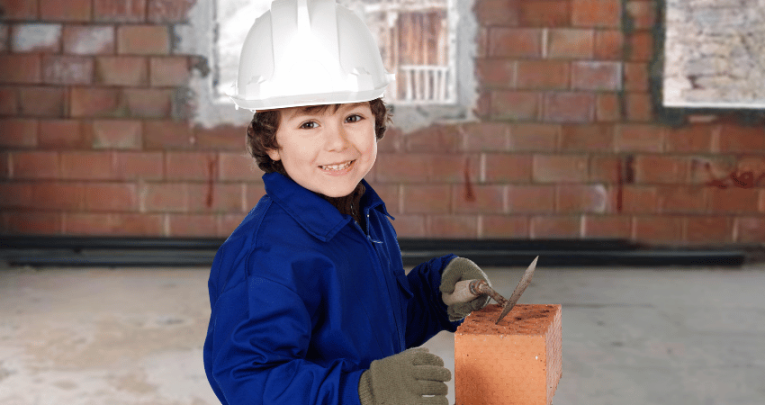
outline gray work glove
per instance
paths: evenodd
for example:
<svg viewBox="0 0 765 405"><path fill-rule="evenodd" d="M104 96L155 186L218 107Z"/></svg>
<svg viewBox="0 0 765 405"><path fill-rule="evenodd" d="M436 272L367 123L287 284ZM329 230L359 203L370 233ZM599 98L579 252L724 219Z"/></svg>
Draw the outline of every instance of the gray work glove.
<svg viewBox="0 0 765 405"><path fill-rule="evenodd" d="M475 279L484 279L491 287L491 283L485 273L481 270L479 266L467 258L457 257L448 264L442 273L441 282L439 289L442 293L450 294L454 293L456 282ZM483 308L488 304L490 297L486 295L482 295L468 302L453 304L447 307L447 311L450 321L454 322L464 318L474 310L478 310Z"/></svg>
<svg viewBox="0 0 765 405"><path fill-rule="evenodd" d="M444 365L443 360L435 354L429 353L427 348L416 348L406 350L400 353L372 362L369 369L362 373L358 389L361 405L449 405L446 396L448 388L445 382L451 380L451 373ZM434 395L427 398L423 395Z"/></svg>

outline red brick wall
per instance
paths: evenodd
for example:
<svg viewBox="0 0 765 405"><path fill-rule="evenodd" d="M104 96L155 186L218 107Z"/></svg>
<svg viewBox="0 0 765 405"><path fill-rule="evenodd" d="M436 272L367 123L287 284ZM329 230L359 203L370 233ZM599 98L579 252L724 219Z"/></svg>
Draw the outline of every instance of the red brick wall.
<svg viewBox="0 0 765 405"><path fill-rule="evenodd" d="M765 133L762 127L741 126L730 120L699 119L678 129L658 122L649 91L649 63L652 59L656 2L637 0L476 0L475 12L480 24L476 68L481 93L476 112L481 122L456 125L435 125L406 135L393 128L381 143L377 164L368 178L386 201L401 237L525 238L575 238L620 237L661 244L765 242L765 191L745 176L765 174ZM195 236L227 236L264 192L259 173L244 154L244 127L223 127L207 130L179 118L188 107L178 94L189 76L194 56L172 54L172 26L181 22L194 0L0 0L3 12L0 30L0 225L4 234ZM45 24L46 38L23 37L30 24Z"/></svg>

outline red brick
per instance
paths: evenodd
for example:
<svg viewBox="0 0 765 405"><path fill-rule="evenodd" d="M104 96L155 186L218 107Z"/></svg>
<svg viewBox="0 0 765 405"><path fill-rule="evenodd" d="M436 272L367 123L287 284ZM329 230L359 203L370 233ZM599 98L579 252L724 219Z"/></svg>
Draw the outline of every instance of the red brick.
<svg viewBox="0 0 765 405"><path fill-rule="evenodd" d="M57 179L59 176L59 157L57 152L35 151L29 152L16 152L11 154L12 170L12 177L15 179Z"/></svg>
<svg viewBox="0 0 765 405"><path fill-rule="evenodd" d="M489 45L489 55L493 57L538 57L542 56L542 29L520 28L502 28L493 28L489 30L488 47Z"/></svg>
<svg viewBox="0 0 765 405"><path fill-rule="evenodd" d="M32 84L40 83L42 76L41 62L42 56L39 54L8 54L6 55L0 55L0 83L23 84L23 83Z"/></svg>
<svg viewBox="0 0 765 405"><path fill-rule="evenodd" d="M211 184L191 183L187 185L188 191L189 212L211 212L226 213L243 212L245 207L244 187L240 184L223 184L215 183Z"/></svg>
<svg viewBox="0 0 765 405"><path fill-rule="evenodd" d="M558 137L561 131L561 125L557 124L541 123L516 123L511 126L510 143L510 150L515 151L554 151L558 142Z"/></svg>
<svg viewBox="0 0 765 405"><path fill-rule="evenodd" d="M8 20L33 20L37 19L39 10L37 1L23 0L0 0L0 10L2 10L2 18Z"/></svg>
<svg viewBox="0 0 765 405"><path fill-rule="evenodd" d="M619 161L623 160L617 155L609 154L607 155L593 155L590 157L589 168L589 181L594 182L599 182L618 183L620 176L620 170L624 171L624 163Z"/></svg>
<svg viewBox="0 0 765 405"><path fill-rule="evenodd" d="M586 156L580 155L534 155L533 160L533 180L537 182L575 182L586 181L588 176L588 160Z"/></svg>
<svg viewBox="0 0 765 405"><path fill-rule="evenodd" d="M697 125L693 125L677 128L668 128L666 135L665 150L668 152L687 152L691 153L698 152L710 152L712 135L714 127L710 125L701 124Z"/></svg>
<svg viewBox="0 0 765 405"><path fill-rule="evenodd" d="M95 213L74 213L70 214L66 213L64 217L64 234L79 234L91 236L105 235L112 236L162 236L164 227L164 215L135 214Z"/></svg>
<svg viewBox="0 0 765 405"><path fill-rule="evenodd" d="M737 168L738 171L737 176L739 176L740 181L746 181L746 179L741 179L741 176L751 171L754 181L756 187L761 187L765 186L765 157L758 155L753 156L739 157Z"/></svg>
<svg viewBox="0 0 765 405"><path fill-rule="evenodd" d="M765 130L761 125L755 126L736 126L728 124L722 126L719 138L719 148L721 152L757 152L765 150Z"/></svg>
<svg viewBox="0 0 765 405"><path fill-rule="evenodd" d="M171 90L157 89L131 89L124 89L124 96L130 116L134 117L149 118L169 118L172 107L172 96L173 94Z"/></svg>
<svg viewBox="0 0 765 405"><path fill-rule="evenodd" d="M568 89L570 80L570 67L568 62L564 61L538 60L522 60L517 62L517 88L522 89Z"/></svg>
<svg viewBox="0 0 765 405"><path fill-rule="evenodd" d="M660 212L665 213L702 213L706 210L707 202L706 193L703 187L696 186L692 187L682 186L662 186L657 188L658 198L657 202Z"/></svg>
<svg viewBox="0 0 765 405"><path fill-rule="evenodd" d="M583 236L587 238L616 238L627 239L631 238L632 230L632 218L624 216L602 216L588 215L583 218L584 225L584 231Z"/></svg>
<svg viewBox="0 0 765 405"><path fill-rule="evenodd" d="M481 27L494 26L518 26L520 17L520 0L484 0L475 3L474 10L477 19Z"/></svg>
<svg viewBox="0 0 765 405"><path fill-rule="evenodd" d="M43 58L43 82L50 84L60 84L64 85L79 84L88 84L92 83L93 75L93 60L89 57L61 55L45 55Z"/></svg>
<svg viewBox="0 0 765 405"><path fill-rule="evenodd" d="M92 5L92 0L69 0L65 1L55 0L40 0L40 14L42 19L48 21L89 21L91 17Z"/></svg>
<svg viewBox="0 0 765 405"><path fill-rule="evenodd" d="M220 155L220 180L227 181L237 180L240 181L251 181L260 177L260 169L258 168L254 158L245 153L221 152Z"/></svg>
<svg viewBox="0 0 765 405"><path fill-rule="evenodd" d="M729 178L729 174L737 169L737 158L733 156L717 155L716 156L702 157L696 156L690 159L690 168L689 183L697 185L706 185L712 187L716 187L712 182L716 179L724 182L726 188L734 186Z"/></svg>
<svg viewBox="0 0 765 405"><path fill-rule="evenodd" d="M551 185L513 185L508 188L507 198L508 200L508 211L512 213L551 213L555 211L555 187Z"/></svg>
<svg viewBox="0 0 765 405"><path fill-rule="evenodd" d="M709 194L709 209L715 213L755 213L758 211L759 197L759 189L746 189L731 187L733 188L722 189L710 187L708 190Z"/></svg>
<svg viewBox="0 0 765 405"><path fill-rule="evenodd" d="M684 183L688 177L689 165L689 161L682 157L667 155L638 155L635 161L635 180L640 183L656 183L663 184Z"/></svg>
<svg viewBox="0 0 765 405"><path fill-rule="evenodd" d="M578 238L581 234L581 218L565 216L561 217L553 216L547 216L543 217L535 217L531 219L530 236L533 239L558 238Z"/></svg>
<svg viewBox="0 0 765 405"><path fill-rule="evenodd" d="M117 34L117 49L119 54L161 55L169 54L170 44L169 32L167 26L157 26L153 25L137 26L125 26L118 27Z"/></svg>
<svg viewBox="0 0 765 405"><path fill-rule="evenodd" d="M480 123L472 123L462 124L459 131L463 134L461 151L466 151L470 152L477 151L491 151L496 152L508 150L509 142L510 125L504 123L482 122Z"/></svg>
<svg viewBox="0 0 765 405"><path fill-rule="evenodd" d="M254 207L266 193L264 185L261 183L247 183L245 186L245 205L246 209L250 209ZM397 203L398 198L397 197L393 200L385 199L389 212L400 212L397 208L398 204ZM399 187L394 185L390 187L397 188ZM376 192L379 187L375 187ZM381 198L382 194L380 194Z"/></svg>
<svg viewBox="0 0 765 405"><path fill-rule="evenodd" d="M399 238L406 237L414 237L421 238L426 236L426 218L422 215L403 215L395 215L396 219L391 221Z"/></svg>
<svg viewBox="0 0 765 405"><path fill-rule="evenodd" d="M33 147L37 146L38 121L30 119L6 118L8 119L0 119L0 143L0 147Z"/></svg>
<svg viewBox="0 0 765 405"><path fill-rule="evenodd" d="M7 87L0 87L0 115L14 115L18 114L19 106L19 102L18 87L14 86L9 86Z"/></svg>
<svg viewBox="0 0 765 405"><path fill-rule="evenodd" d="M407 214L446 214L450 212L451 208L451 193L449 185L418 184L411 186L402 186L403 198L403 212Z"/></svg>
<svg viewBox="0 0 765 405"><path fill-rule="evenodd" d="M519 20L521 26L528 27L552 27L569 26L571 19L571 5L570 1L543 0L539 1L520 1Z"/></svg>
<svg viewBox="0 0 765 405"><path fill-rule="evenodd" d="M90 146L89 140L85 139L80 120L42 120L39 124L39 146L42 148L59 149L76 148L85 148Z"/></svg>
<svg viewBox="0 0 765 405"><path fill-rule="evenodd" d="M144 124L144 148L147 150L167 150L190 149L194 147L196 141L193 136L192 129L188 122L183 122L168 120L147 120Z"/></svg>
<svg viewBox="0 0 765 405"><path fill-rule="evenodd" d="M620 210L618 206L618 201L615 201L614 205L616 213L654 213L658 212L658 195L655 187L637 186L627 185L622 187L622 206ZM613 193L614 198L618 199L619 190L617 187Z"/></svg>
<svg viewBox="0 0 765 405"><path fill-rule="evenodd" d="M550 29L548 34L547 57L557 59L592 59L594 51L594 31L585 29L575 29L564 28L560 29Z"/></svg>
<svg viewBox="0 0 765 405"><path fill-rule="evenodd" d="M148 19L150 22L161 23L179 23L187 21L187 15L191 8L196 4L197 0L148 0Z"/></svg>
<svg viewBox="0 0 765 405"><path fill-rule="evenodd" d="M4 180L9 178L10 174L10 156L8 152L0 152L0 179Z"/></svg>
<svg viewBox="0 0 765 405"><path fill-rule="evenodd" d="M56 53L60 52L61 46L61 24L34 23L16 24L11 27L11 48L13 52L18 53L26 52L49 53Z"/></svg>
<svg viewBox="0 0 765 405"><path fill-rule="evenodd" d="M165 171L167 180L216 180L218 176L218 155L214 153L204 152L167 152L165 155Z"/></svg>
<svg viewBox="0 0 765 405"><path fill-rule="evenodd" d="M606 212L608 208L609 198L608 192L603 185L561 185L557 187L556 202L557 212L562 213L602 213Z"/></svg>
<svg viewBox="0 0 765 405"><path fill-rule="evenodd" d="M5 212L6 232L13 234L46 235L53 235L62 233L62 213L53 213L34 211L20 211L18 212Z"/></svg>
<svg viewBox="0 0 765 405"><path fill-rule="evenodd" d="M78 211L84 209L84 190L82 186L78 184L50 181L38 181L33 183L31 193L31 198L26 208L45 210L67 210Z"/></svg>
<svg viewBox="0 0 765 405"><path fill-rule="evenodd" d="M740 217L735 219L735 234L737 235L736 242L747 243L760 243L765 242L765 217Z"/></svg>
<svg viewBox="0 0 765 405"><path fill-rule="evenodd" d="M138 206L138 197L136 184L130 183L86 183L84 187L84 193L85 209L89 211L136 211Z"/></svg>
<svg viewBox="0 0 765 405"><path fill-rule="evenodd" d="M485 58L489 56L489 33L491 29L490 27L479 26L478 29L475 40L476 46L476 51L475 58Z"/></svg>
<svg viewBox="0 0 765 405"><path fill-rule="evenodd" d="M649 217L636 217L634 222L636 239L649 244L654 244L673 243L678 244L682 242L683 238L683 218L671 216L653 216Z"/></svg>
<svg viewBox="0 0 765 405"><path fill-rule="evenodd" d="M32 200L32 185L37 182L6 182L0 182L0 207L5 208L28 208Z"/></svg>
<svg viewBox="0 0 765 405"><path fill-rule="evenodd" d="M168 215L169 221L169 236L174 237L210 237L216 235L217 229L218 215L181 215Z"/></svg>
<svg viewBox="0 0 765 405"><path fill-rule="evenodd" d="M95 79L98 84L125 86L145 86L149 84L148 62L145 57L121 56L115 57L98 57L96 60L96 70Z"/></svg>
<svg viewBox="0 0 765 405"><path fill-rule="evenodd" d="M475 67L476 75L479 81L484 87L493 86L501 88L515 88L516 61L504 59L475 59Z"/></svg>
<svg viewBox="0 0 765 405"><path fill-rule="evenodd" d="M376 163L377 169L376 181L385 183L388 182L400 182L404 183L417 182L423 182L427 180L428 170L428 162L418 154L378 154Z"/></svg>
<svg viewBox="0 0 765 405"><path fill-rule="evenodd" d="M113 161L111 153L103 152L61 152L61 175L63 179L76 180L109 180L114 178L113 169Z"/></svg>
<svg viewBox="0 0 765 405"><path fill-rule="evenodd" d="M504 186L498 185L466 185L452 187L452 206L454 212L463 214L472 213L499 214L505 212L505 197L506 191Z"/></svg>
<svg viewBox="0 0 765 405"><path fill-rule="evenodd" d="M72 117L118 117L126 115L126 109L124 105L124 101L121 99L119 89L113 88L73 87L70 92L70 113Z"/></svg>
<svg viewBox="0 0 765 405"><path fill-rule="evenodd" d="M496 91L492 92L491 107L491 113L493 118L499 120L533 120L539 118L541 111L541 94L536 92L506 91Z"/></svg>
<svg viewBox="0 0 765 405"><path fill-rule="evenodd" d="M465 238L470 239L477 238L478 234L478 217L467 215L438 215L428 217L426 223L426 235L432 238Z"/></svg>
<svg viewBox="0 0 765 405"><path fill-rule="evenodd" d="M525 217L521 216L489 215L480 217L481 225L481 231L480 238L490 238L501 239L518 238L525 239L529 238L529 219Z"/></svg>
<svg viewBox="0 0 765 405"><path fill-rule="evenodd" d="M621 111L621 102L618 94L614 93L597 93L596 98L595 114L597 122L615 122L621 120L622 116Z"/></svg>
<svg viewBox="0 0 765 405"><path fill-rule="evenodd" d="M653 36L651 31L637 31L630 34L626 40L628 44L627 51L628 60L633 61L650 62L653 57Z"/></svg>
<svg viewBox="0 0 765 405"><path fill-rule="evenodd" d="M95 21L124 22L141 22L145 21L146 11L146 0L94 0L93 13Z"/></svg>
<svg viewBox="0 0 765 405"><path fill-rule="evenodd" d="M63 30L63 44L64 52L68 54L83 55L96 55L113 54L115 51L115 28L112 26L99 26L89 25L85 26L75 25L66 25Z"/></svg>
<svg viewBox="0 0 765 405"><path fill-rule="evenodd" d="M614 126L607 124L589 124L585 125L563 125L561 135L560 145L559 149L563 151L597 151L608 152L613 150L614 136Z"/></svg>
<svg viewBox="0 0 765 405"><path fill-rule="evenodd" d="M595 95L588 92L556 92L546 94L545 98L544 117L546 121L555 122L561 122L582 123L594 121L595 107Z"/></svg>
<svg viewBox="0 0 765 405"><path fill-rule="evenodd" d="M493 96L493 92L484 90L479 90L478 97L476 101L476 106L473 110L473 112L477 117L487 121L490 117L491 111L491 100Z"/></svg>
<svg viewBox="0 0 765 405"><path fill-rule="evenodd" d="M456 152L459 146L460 136L456 126L432 125L408 134L405 139L405 150L409 152ZM237 138L242 138L239 134ZM244 130L239 130L240 133Z"/></svg>
<svg viewBox="0 0 765 405"><path fill-rule="evenodd" d="M621 26L621 0L572 0L572 23L575 26L588 27L608 27L613 28Z"/></svg>
<svg viewBox="0 0 765 405"><path fill-rule="evenodd" d="M0 23L0 53L8 52L10 45L9 46L10 30L10 26L4 23Z"/></svg>
<svg viewBox="0 0 765 405"><path fill-rule="evenodd" d="M632 62L624 63L624 89L628 91L645 92L649 90L650 83L649 82L649 67L647 63Z"/></svg>
<svg viewBox="0 0 765 405"><path fill-rule="evenodd" d="M480 158L477 156L450 154L433 154L426 157L429 169L427 179L430 182L459 183L469 182L474 184L479 181L480 171Z"/></svg>
<svg viewBox="0 0 765 405"><path fill-rule="evenodd" d="M400 128L392 127L388 126L384 135L384 138L378 141L378 153L393 153L401 151L404 137Z"/></svg>
<svg viewBox="0 0 765 405"><path fill-rule="evenodd" d="M656 3L649 1L633 1L635 0L626 2L625 14L631 21L634 28L641 29L652 29L656 23Z"/></svg>
<svg viewBox="0 0 765 405"><path fill-rule="evenodd" d="M222 214L218 215L218 232L217 236L222 238L227 237L240 225L245 215L241 213L236 214Z"/></svg>
<svg viewBox="0 0 765 405"><path fill-rule="evenodd" d="M20 107L19 111L21 115L41 117L63 117L66 111L65 98L65 89L60 87L40 87L19 87L19 93Z"/></svg>
<svg viewBox="0 0 765 405"><path fill-rule="evenodd" d="M176 56L174 57L152 57L150 61L151 82L151 86L155 87L170 86L181 86L187 83L190 76L190 72L188 58L184 56Z"/></svg>
<svg viewBox="0 0 765 405"><path fill-rule="evenodd" d="M531 181L532 163L532 157L527 154L485 154L485 181L491 183L526 182Z"/></svg>
<svg viewBox="0 0 765 405"><path fill-rule="evenodd" d="M650 93L635 93L631 92L626 94L626 118L630 121L649 121L653 119L653 107Z"/></svg>
<svg viewBox="0 0 765 405"><path fill-rule="evenodd" d="M93 122L93 149L140 149L142 141L142 122L129 120L97 120Z"/></svg>
<svg viewBox="0 0 765 405"><path fill-rule="evenodd" d="M162 153L158 152L114 152L114 178L121 180L134 180L138 179L149 180L160 180L164 178L163 160L164 160Z"/></svg>
<svg viewBox="0 0 765 405"><path fill-rule="evenodd" d="M615 146L617 151L661 152L662 148L665 131L664 127L656 125L644 124L625 124L616 126L615 137Z"/></svg>
<svg viewBox="0 0 765 405"><path fill-rule="evenodd" d="M576 90L621 90L622 80L621 63L615 62L600 62L581 61L572 63L572 88Z"/></svg>
<svg viewBox="0 0 765 405"><path fill-rule="evenodd" d="M392 182L410 183L415 182L431 182L460 183L466 181L466 176L469 181L474 183L478 181L479 169L479 158L475 157L447 154L443 155L435 154L410 153L405 155L389 154L379 154L376 163L377 168L376 181L383 183Z"/></svg>
<svg viewBox="0 0 765 405"><path fill-rule="evenodd" d="M596 60L623 60L624 44L624 35L621 30L598 30L595 32L594 45L594 56Z"/></svg>
<svg viewBox="0 0 765 405"><path fill-rule="evenodd" d="M225 150L240 151L244 149L246 144L246 133L247 131L245 127L226 125L221 125L208 129L200 126L194 127L194 137L198 148L205 149Z"/></svg>
<svg viewBox="0 0 765 405"><path fill-rule="evenodd" d="M716 244L733 242L733 219L729 217L689 217L685 219L686 233L686 240L690 242L699 243L714 243Z"/></svg>
<svg viewBox="0 0 765 405"><path fill-rule="evenodd" d="M189 208L188 185L184 183L146 183L140 186L139 195L140 199L139 204L141 212L188 212Z"/></svg>

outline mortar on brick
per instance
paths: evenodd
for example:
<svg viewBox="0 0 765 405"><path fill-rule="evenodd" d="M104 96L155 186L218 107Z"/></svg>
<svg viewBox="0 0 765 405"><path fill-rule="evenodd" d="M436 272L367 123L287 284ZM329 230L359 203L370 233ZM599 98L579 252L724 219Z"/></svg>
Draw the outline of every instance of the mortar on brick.
<svg viewBox="0 0 765 405"><path fill-rule="evenodd" d="M39 24L21 24L14 26L12 32L11 45L13 52L23 52L46 51L58 52L60 48L62 28L61 24Z"/></svg>
<svg viewBox="0 0 765 405"><path fill-rule="evenodd" d="M456 405L550 405L561 376L562 367L561 346L561 305L516 305L498 325L494 323L503 309L498 305L490 305L480 311L476 311L469 315L455 333L455 393Z"/></svg>

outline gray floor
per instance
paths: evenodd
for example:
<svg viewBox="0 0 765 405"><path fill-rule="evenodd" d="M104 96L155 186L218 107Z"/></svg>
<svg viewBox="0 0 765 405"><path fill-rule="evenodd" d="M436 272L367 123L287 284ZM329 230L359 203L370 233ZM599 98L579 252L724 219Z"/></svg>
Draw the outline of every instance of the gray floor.
<svg viewBox="0 0 765 405"><path fill-rule="evenodd" d="M765 265L734 270L724 269L557 269L539 268L520 303L563 304L563 374L554 401L555 405L710 404L765 405ZM206 289L207 269L36 269L4 268L0 262L0 405L103 405L200 405L217 403L204 376L200 355L209 314ZM497 290L509 294L524 269L486 269ZM453 336L443 332L426 344L453 369ZM450 404L453 400L453 384L450 388Z"/></svg>

